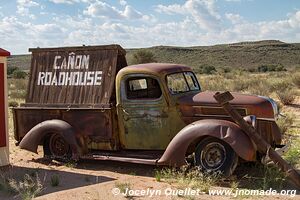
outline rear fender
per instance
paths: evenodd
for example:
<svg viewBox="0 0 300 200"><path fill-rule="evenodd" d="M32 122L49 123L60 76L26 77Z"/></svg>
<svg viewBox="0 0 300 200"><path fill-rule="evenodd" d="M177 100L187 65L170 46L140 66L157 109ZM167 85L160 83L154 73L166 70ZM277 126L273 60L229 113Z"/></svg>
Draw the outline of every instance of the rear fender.
<svg viewBox="0 0 300 200"><path fill-rule="evenodd" d="M42 122L38 124L34 127L26 134L22 140L19 145L21 149L24 149L32 152L37 153L37 148L39 144L43 143L44 139L50 134L55 132L56 133L61 134L61 135L66 141L70 145L73 155L73 157L75 157L82 154L82 149L80 143L80 139L76 137L75 131L71 125L64 121L55 119L53 120L49 120Z"/></svg>
<svg viewBox="0 0 300 200"><path fill-rule="evenodd" d="M186 164L186 154L189 147L195 141L199 142L203 137L209 136L218 138L228 143L237 154L238 156L247 161L256 161L256 148L248 136L241 130L239 126L232 122L223 120L208 119L206 120L200 120L192 123L181 130L173 139L169 144L163 155L159 160L157 164L160 165L169 165L178 167Z"/></svg>

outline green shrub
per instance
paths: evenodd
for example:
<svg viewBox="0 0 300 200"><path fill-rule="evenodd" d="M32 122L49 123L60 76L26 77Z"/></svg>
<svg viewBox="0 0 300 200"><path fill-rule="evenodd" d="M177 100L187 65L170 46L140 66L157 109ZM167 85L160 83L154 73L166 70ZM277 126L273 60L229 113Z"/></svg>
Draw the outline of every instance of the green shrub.
<svg viewBox="0 0 300 200"><path fill-rule="evenodd" d="M208 65L201 65L197 70L196 68L196 72L202 74L213 74L217 72L216 68L214 66Z"/></svg>
<svg viewBox="0 0 300 200"><path fill-rule="evenodd" d="M155 176L156 180L159 181L165 181L171 184L174 183L179 188L188 188L199 189L204 192L207 192L211 187L217 183L220 178L220 173L215 172L215 173L202 172L199 168L195 167L191 169L187 168L189 167L184 166L179 169L174 169L166 168L159 171L156 171Z"/></svg>
<svg viewBox="0 0 300 200"><path fill-rule="evenodd" d="M295 116L289 114L289 115L284 116L280 117L276 120L276 122L282 134L285 134L288 130L293 124L295 120Z"/></svg>
<svg viewBox="0 0 300 200"><path fill-rule="evenodd" d="M263 169L264 176L262 180L257 182L259 184L261 189L266 190L272 188L276 190L280 190L284 187L283 186L285 179L285 175L278 167L274 166L264 166Z"/></svg>
<svg viewBox="0 0 300 200"><path fill-rule="evenodd" d="M14 71L19 70L19 68L17 67L12 67L8 66L7 69L7 75L12 75Z"/></svg>
<svg viewBox="0 0 300 200"><path fill-rule="evenodd" d="M130 64L135 64L150 63L157 62L155 58L153 53L151 51L145 50L139 50L135 52L132 57L130 61L131 61Z"/></svg>
<svg viewBox="0 0 300 200"><path fill-rule="evenodd" d="M300 88L300 73L297 73L293 75L292 78L292 82L296 87Z"/></svg>
<svg viewBox="0 0 300 200"><path fill-rule="evenodd" d="M18 107L19 105L20 104L16 101L9 101L9 104L8 102L9 107Z"/></svg>
<svg viewBox="0 0 300 200"><path fill-rule="evenodd" d="M56 187L60 184L60 180L58 175L56 174L52 176L51 177L51 185L52 187Z"/></svg>
<svg viewBox="0 0 300 200"><path fill-rule="evenodd" d="M286 89L288 90L280 91L276 91L276 94L280 101L283 105L288 105L292 104L296 97L297 93L295 90L291 89Z"/></svg>
<svg viewBox="0 0 300 200"><path fill-rule="evenodd" d="M14 180L16 179L11 179L9 182L10 187L19 194L22 200L30 200L37 196L41 191L42 191L43 187L39 178L37 174L33 177L29 176L31 175L25 174L23 180L19 181Z"/></svg>
<svg viewBox="0 0 300 200"><path fill-rule="evenodd" d="M11 99L25 99L27 91L26 93L26 90L13 90L9 91L9 94L8 94Z"/></svg>
<svg viewBox="0 0 300 200"><path fill-rule="evenodd" d="M298 137L297 139L295 138L292 139L292 143L290 147L286 153L284 155L284 159L286 160L292 165L296 167L296 165L300 165L300 138Z"/></svg>
<svg viewBox="0 0 300 200"><path fill-rule="evenodd" d="M225 73L226 74L231 72L232 71L231 68L227 67L222 67L218 70L222 73Z"/></svg>
<svg viewBox="0 0 300 200"><path fill-rule="evenodd" d="M298 91L294 90L293 85L291 81L291 79L287 79L287 78L285 79L281 79L272 83L272 89L275 93L280 101L283 105L288 105L292 103L293 103L294 99L296 98L297 92Z"/></svg>
<svg viewBox="0 0 300 200"><path fill-rule="evenodd" d="M12 75L14 77L12 78L21 79L25 79L27 77L27 73L21 70L15 70Z"/></svg>
<svg viewBox="0 0 300 200"><path fill-rule="evenodd" d="M273 72L278 71L276 72L281 71L287 71L283 65L279 64L280 65L262 65L257 68L257 71L260 72Z"/></svg>

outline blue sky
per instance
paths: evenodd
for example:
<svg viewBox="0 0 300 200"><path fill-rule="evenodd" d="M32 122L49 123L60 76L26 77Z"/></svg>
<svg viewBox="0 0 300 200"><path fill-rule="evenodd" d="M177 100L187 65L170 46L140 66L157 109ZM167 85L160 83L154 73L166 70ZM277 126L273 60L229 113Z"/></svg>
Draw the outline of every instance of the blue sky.
<svg viewBox="0 0 300 200"><path fill-rule="evenodd" d="M184 0L100 0L19 0L15 1L5 0L0 0L0 47L8 50L15 54L23 54L28 52L28 48L39 47L86 45L96 45L117 43L126 48L155 46L160 45L191 46L208 45L246 41L269 39L281 40L287 42L300 42L300 0L294 0Z"/></svg>

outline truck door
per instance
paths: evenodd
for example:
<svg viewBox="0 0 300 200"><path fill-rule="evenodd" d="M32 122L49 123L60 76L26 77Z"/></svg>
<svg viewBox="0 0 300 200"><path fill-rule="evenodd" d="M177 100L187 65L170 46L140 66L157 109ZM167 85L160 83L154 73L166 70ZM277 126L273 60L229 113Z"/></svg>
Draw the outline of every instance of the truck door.
<svg viewBox="0 0 300 200"><path fill-rule="evenodd" d="M119 115L123 124L121 128L121 136L120 134L121 143L125 149L164 150L171 139L169 128L168 106L163 94L159 80L152 76L148 75L131 75L125 76L121 82L121 102L118 107Z"/></svg>

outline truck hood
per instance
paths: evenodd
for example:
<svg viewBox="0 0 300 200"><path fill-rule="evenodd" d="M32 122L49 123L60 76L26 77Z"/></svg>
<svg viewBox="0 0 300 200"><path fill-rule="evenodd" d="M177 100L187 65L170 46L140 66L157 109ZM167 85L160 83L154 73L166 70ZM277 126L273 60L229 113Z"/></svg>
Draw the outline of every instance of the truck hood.
<svg viewBox="0 0 300 200"><path fill-rule="evenodd" d="M183 116L208 115L227 115L221 107L214 98L213 95L217 92L202 92L195 94L188 94L179 98L178 100L179 106ZM234 99L230 102L233 106L237 108L239 112L243 115L254 115L261 118L274 118L275 112L277 107L273 100L267 97L253 95L249 95L237 93L232 92Z"/></svg>

